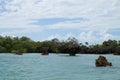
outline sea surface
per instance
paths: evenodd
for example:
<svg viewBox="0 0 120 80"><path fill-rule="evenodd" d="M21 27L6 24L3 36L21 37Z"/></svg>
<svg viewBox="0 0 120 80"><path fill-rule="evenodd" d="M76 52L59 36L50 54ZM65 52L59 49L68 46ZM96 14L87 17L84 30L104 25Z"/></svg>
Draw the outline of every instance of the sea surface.
<svg viewBox="0 0 120 80"><path fill-rule="evenodd" d="M43 56L40 54L34 53L32 54L17 55L11 54L0 54L0 80L120 80L120 56L110 55L104 55L108 60L108 61L112 62L113 66L111 67L95 67L95 59L98 58L99 55L87 54L79 54L76 56L69 56L66 54L51 54L47 56Z"/></svg>

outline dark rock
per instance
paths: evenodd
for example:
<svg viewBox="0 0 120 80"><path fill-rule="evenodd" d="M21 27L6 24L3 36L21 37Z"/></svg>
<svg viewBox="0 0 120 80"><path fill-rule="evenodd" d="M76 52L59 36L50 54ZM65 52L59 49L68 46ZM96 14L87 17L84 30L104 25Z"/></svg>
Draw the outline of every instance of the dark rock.
<svg viewBox="0 0 120 80"><path fill-rule="evenodd" d="M49 55L49 47L43 47L42 49L42 53L40 54L45 55Z"/></svg>
<svg viewBox="0 0 120 80"><path fill-rule="evenodd" d="M23 55L23 53L19 52L15 53L18 55Z"/></svg>
<svg viewBox="0 0 120 80"><path fill-rule="evenodd" d="M120 53L114 53L114 55L120 55Z"/></svg>
<svg viewBox="0 0 120 80"><path fill-rule="evenodd" d="M44 51L40 54L44 55L48 55L49 54L48 51Z"/></svg>
<svg viewBox="0 0 120 80"><path fill-rule="evenodd" d="M69 56L76 56L76 53L69 53Z"/></svg>
<svg viewBox="0 0 120 80"><path fill-rule="evenodd" d="M101 67L112 66L112 63L107 61L106 57L102 56L99 56L97 60L96 58L96 64L95 62L96 66L97 67Z"/></svg>
<svg viewBox="0 0 120 80"><path fill-rule="evenodd" d="M22 55L24 53L22 51L18 50L13 50L12 53L15 53L17 55Z"/></svg>

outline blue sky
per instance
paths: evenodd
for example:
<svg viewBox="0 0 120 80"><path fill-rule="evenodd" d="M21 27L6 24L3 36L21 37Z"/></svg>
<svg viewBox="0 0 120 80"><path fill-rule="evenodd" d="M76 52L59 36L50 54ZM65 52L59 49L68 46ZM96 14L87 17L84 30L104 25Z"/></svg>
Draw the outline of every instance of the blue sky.
<svg viewBox="0 0 120 80"><path fill-rule="evenodd" d="M65 40L69 37L74 37L78 39L78 41L79 41L83 43L87 41L88 42L92 44L100 43L104 41L105 40L111 39L120 40L120 1L118 0L108 0L110 1L104 0L56 0L0 0L0 35L5 36L12 36L10 37L19 36L17 37L25 36L29 37L33 40L38 41L49 40L53 38L57 38L61 40Z"/></svg>

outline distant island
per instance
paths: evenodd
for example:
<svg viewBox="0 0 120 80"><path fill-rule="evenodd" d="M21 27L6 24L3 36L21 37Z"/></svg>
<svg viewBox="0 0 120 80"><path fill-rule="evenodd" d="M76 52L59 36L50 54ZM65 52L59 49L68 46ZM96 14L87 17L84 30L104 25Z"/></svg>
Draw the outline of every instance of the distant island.
<svg viewBox="0 0 120 80"><path fill-rule="evenodd" d="M115 40L111 40L105 41L101 44L89 45L88 41L87 43L86 41L85 44L81 43L79 43L77 39L73 37L74 38L69 38L65 41L60 41L56 38L55 38L51 40L45 41L39 42L41 41L34 41L29 38L24 36L20 38L16 37L5 36L7 37L0 36L0 53L15 53L21 55L23 53L43 53L43 55L47 54L48 56L48 53L58 53L69 54L71 56L75 56L75 54L81 54L79 53L84 54L109 54L120 55L120 39L119 41Z"/></svg>

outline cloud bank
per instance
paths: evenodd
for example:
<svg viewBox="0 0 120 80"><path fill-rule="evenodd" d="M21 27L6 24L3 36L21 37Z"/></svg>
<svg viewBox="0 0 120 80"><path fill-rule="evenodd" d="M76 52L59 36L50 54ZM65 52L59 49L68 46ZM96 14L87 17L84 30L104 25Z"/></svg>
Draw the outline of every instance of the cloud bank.
<svg viewBox="0 0 120 80"><path fill-rule="evenodd" d="M55 37L60 38L58 39L63 39L63 35L65 40L68 36L70 34L77 38L78 40L82 42L87 41L92 43L94 42L96 43L101 42L105 40L111 39L115 39L119 40L120 39L119 34L120 36L120 1L118 0L108 0L110 1L104 0L97 0L99 1L93 0L0 0L0 34L6 36L6 35L15 36L20 36L25 35L30 37L34 40L42 40L49 39ZM117 36L115 33L117 29ZM61 30L61 32L59 32L56 31ZM62 34L61 33L65 33L64 35ZM39 36L35 36L38 35L39 33ZM52 32L47 32L50 31ZM51 33L54 32L53 34Z"/></svg>

